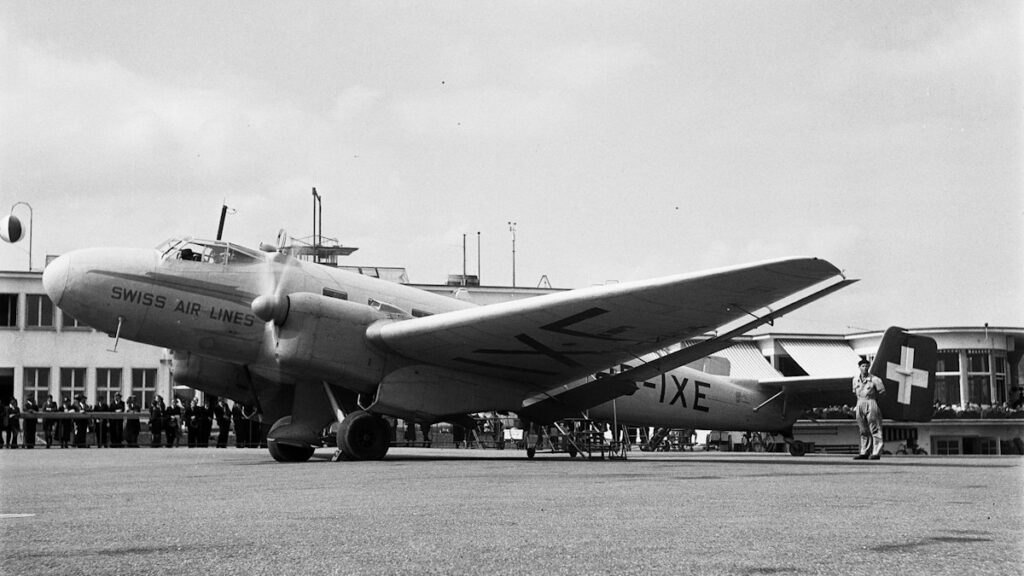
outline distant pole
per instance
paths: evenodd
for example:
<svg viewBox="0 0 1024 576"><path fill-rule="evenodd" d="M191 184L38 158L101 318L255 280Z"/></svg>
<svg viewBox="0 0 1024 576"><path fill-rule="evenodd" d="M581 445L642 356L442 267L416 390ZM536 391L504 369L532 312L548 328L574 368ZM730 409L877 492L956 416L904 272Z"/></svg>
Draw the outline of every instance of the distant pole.
<svg viewBox="0 0 1024 576"><path fill-rule="evenodd" d="M321 197L318 193L315 187L312 188L313 204L313 220L312 224L313 228L313 235L312 239L313 245L313 262L319 262L319 246L320 242L317 232L317 204L320 203L320 212L321 232L322 234L322 208Z"/></svg>
<svg viewBox="0 0 1024 576"><path fill-rule="evenodd" d="M218 241L222 240L222 235L224 227L225 221L226 216L228 208L226 204L222 204L222 209L220 215L219 224L216 239Z"/></svg>
<svg viewBox="0 0 1024 576"><path fill-rule="evenodd" d="M462 286L466 287L467 283L467 259L466 236L465 232L462 236L463 267L462 282Z"/></svg>
<svg viewBox="0 0 1024 576"><path fill-rule="evenodd" d="M517 223L510 221L508 223L510 232L512 233L512 287L515 288L516 286L516 229Z"/></svg>
<svg viewBox="0 0 1024 576"><path fill-rule="evenodd" d="M478 230L477 234L478 244L478 286L482 286L481 275L481 264L480 245L481 234Z"/></svg>

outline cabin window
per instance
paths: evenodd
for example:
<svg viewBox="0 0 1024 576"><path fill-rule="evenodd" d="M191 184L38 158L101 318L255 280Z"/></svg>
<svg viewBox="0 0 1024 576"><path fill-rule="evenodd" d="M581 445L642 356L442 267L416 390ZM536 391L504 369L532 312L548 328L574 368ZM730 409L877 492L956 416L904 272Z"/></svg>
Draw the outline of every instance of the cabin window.
<svg viewBox="0 0 1024 576"><path fill-rule="evenodd" d="M418 309L413 308L411 312L412 316L418 318L425 317L433 315L433 313Z"/></svg>
<svg viewBox="0 0 1024 576"><path fill-rule="evenodd" d="M341 300L348 300L348 296L347 292L332 289L328 288L323 288L322 293L324 296Z"/></svg>

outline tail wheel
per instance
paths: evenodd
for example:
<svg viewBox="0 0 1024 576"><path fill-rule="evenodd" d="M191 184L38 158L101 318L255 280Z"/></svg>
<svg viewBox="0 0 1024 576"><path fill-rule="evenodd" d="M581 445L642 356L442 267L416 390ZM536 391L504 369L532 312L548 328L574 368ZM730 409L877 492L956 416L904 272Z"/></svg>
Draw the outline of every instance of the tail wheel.
<svg viewBox="0 0 1024 576"><path fill-rule="evenodd" d="M390 425L381 417L362 411L357 411L346 416L339 427L337 435L337 443L343 454L351 460L378 460L383 458L387 453L390 443Z"/></svg>
<svg viewBox="0 0 1024 576"><path fill-rule="evenodd" d="M806 452L806 445L802 441L798 440L793 440L789 445L789 453L793 456L804 456Z"/></svg>
<svg viewBox="0 0 1024 576"><path fill-rule="evenodd" d="M314 447L307 444L301 445L281 443L275 440L275 432L291 424L292 416L285 416L277 421L271 428L268 435L267 447L272 457L279 462L304 462L309 460L314 452Z"/></svg>

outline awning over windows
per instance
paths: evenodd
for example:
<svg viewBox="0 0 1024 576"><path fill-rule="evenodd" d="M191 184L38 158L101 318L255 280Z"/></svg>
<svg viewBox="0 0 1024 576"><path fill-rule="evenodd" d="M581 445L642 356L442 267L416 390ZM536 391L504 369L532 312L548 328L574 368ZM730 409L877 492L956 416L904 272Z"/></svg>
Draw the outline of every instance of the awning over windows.
<svg viewBox="0 0 1024 576"><path fill-rule="evenodd" d="M778 343L782 348L808 375L818 377L836 377L849 375L851 378L858 373L858 364L860 357L846 343L834 342L787 340L779 340Z"/></svg>
<svg viewBox="0 0 1024 576"><path fill-rule="evenodd" d="M749 343L739 343L715 353L714 356L719 356L729 360L731 367L730 377L761 379L776 378L782 377L763 356L760 350L756 345Z"/></svg>

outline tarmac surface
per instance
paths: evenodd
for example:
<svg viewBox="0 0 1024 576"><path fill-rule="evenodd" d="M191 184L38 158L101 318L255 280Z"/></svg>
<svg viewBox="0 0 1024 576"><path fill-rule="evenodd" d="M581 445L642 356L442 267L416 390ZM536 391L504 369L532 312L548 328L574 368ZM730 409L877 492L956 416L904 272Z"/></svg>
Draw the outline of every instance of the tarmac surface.
<svg viewBox="0 0 1024 576"><path fill-rule="evenodd" d="M320 450L308 464L278 464L262 449L38 449L0 452L0 573L14 575L37 574L600 574L1024 574L1024 461L1019 457L889 457L877 462L852 461L849 456L715 453L630 453L628 461L590 461L542 452L530 461L519 451L393 448L382 462L329 462L331 450Z"/></svg>

